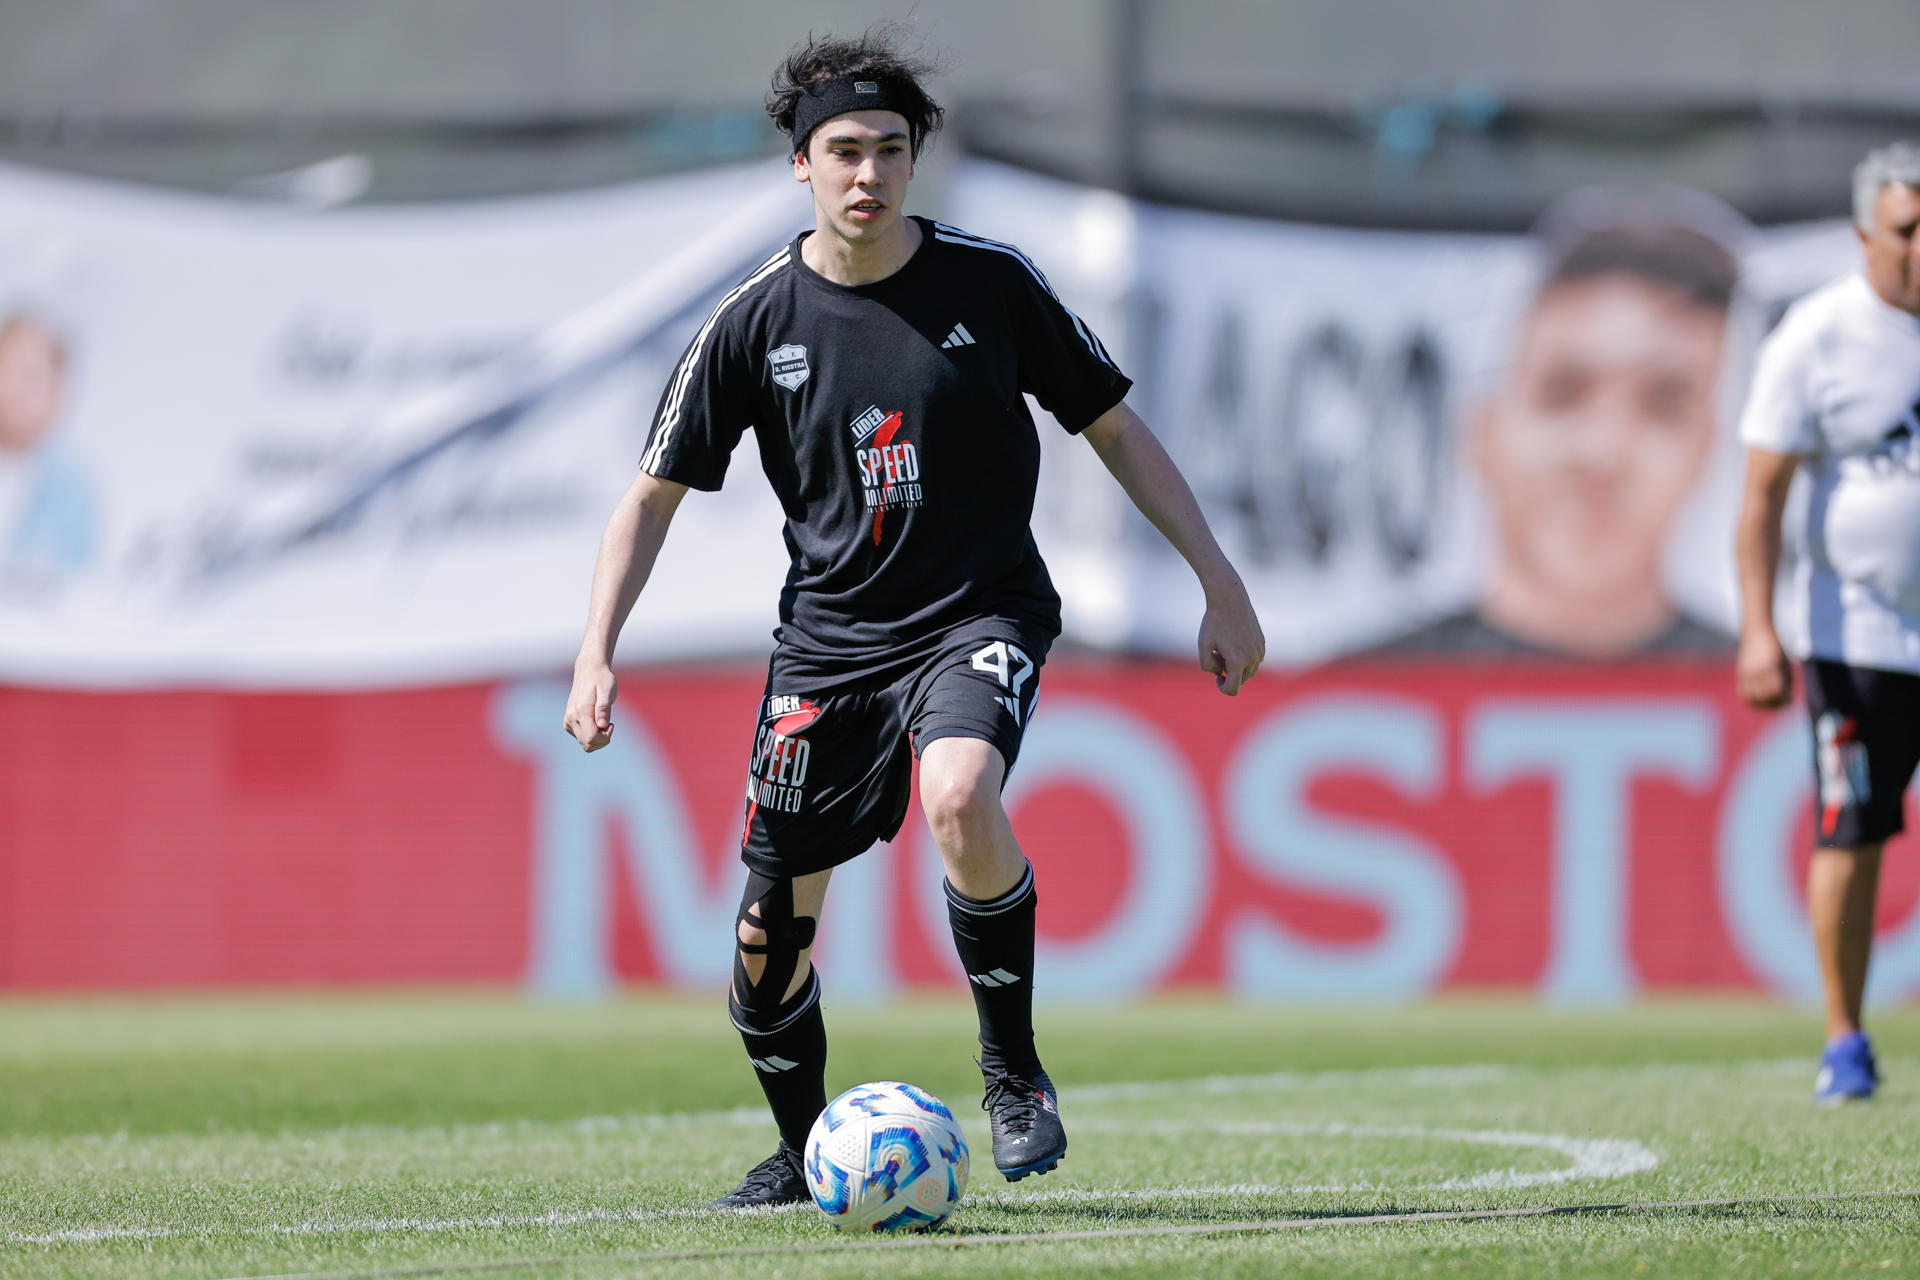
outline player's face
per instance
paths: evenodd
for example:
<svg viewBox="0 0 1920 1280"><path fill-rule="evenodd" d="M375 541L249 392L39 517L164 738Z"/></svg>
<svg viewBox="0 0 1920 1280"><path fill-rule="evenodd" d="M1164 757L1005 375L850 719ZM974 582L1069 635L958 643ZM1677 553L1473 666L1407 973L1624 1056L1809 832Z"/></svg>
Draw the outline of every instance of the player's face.
<svg viewBox="0 0 1920 1280"><path fill-rule="evenodd" d="M1606 596L1658 587L1659 559L1669 528L1701 473L1716 434L1716 389L1724 342L1724 315L1634 276L1608 275L1555 287L1535 303L1510 379L1478 423L1476 459L1493 503L1503 552L1517 570L1558 594Z"/></svg>
<svg viewBox="0 0 1920 1280"><path fill-rule="evenodd" d="M0 329L0 449L21 453L33 447L46 433L58 415L62 396L63 362L60 348L53 338L36 325L17 322Z"/></svg>
<svg viewBox="0 0 1920 1280"><path fill-rule="evenodd" d="M1920 315L1920 190L1901 183L1889 183L1878 193L1872 230L1858 232L1863 246L1866 273L1872 287L1884 300L1900 308Z"/></svg>
<svg viewBox="0 0 1920 1280"><path fill-rule="evenodd" d="M899 227L905 192L914 174L907 120L897 112L875 110L849 113L826 120L814 132L804 153L795 156L795 177L810 184L822 230L831 228L847 241L858 244L877 242Z"/></svg>

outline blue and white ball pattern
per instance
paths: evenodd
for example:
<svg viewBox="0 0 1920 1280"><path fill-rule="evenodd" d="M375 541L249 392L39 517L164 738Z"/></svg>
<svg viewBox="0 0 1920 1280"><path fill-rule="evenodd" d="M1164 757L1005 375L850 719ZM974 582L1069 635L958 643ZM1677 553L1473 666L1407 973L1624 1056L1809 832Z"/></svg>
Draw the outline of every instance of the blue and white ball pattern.
<svg viewBox="0 0 1920 1280"><path fill-rule="evenodd" d="M969 1165L968 1148L954 1115L941 1100L911 1084L878 1081L851 1089L831 1101L812 1126L805 1149L805 1175L815 1203L836 1227L853 1231L927 1230L948 1219L966 1188Z"/></svg>

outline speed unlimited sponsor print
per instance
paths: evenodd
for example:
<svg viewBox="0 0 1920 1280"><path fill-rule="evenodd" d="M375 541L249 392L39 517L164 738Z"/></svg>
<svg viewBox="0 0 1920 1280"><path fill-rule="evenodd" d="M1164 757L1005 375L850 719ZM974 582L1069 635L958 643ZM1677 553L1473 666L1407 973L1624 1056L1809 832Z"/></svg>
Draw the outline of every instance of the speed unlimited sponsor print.
<svg viewBox="0 0 1920 1280"><path fill-rule="evenodd" d="M747 792L748 810L745 829L750 832L753 819L762 807L778 813L799 813L804 801L804 786L810 766L811 745L802 734L822 713L816 702L791 695L776 695L767 697L750 764Z"/></svg>
<svg viewBox="0 0 1920 1280"><path fill-rule="evenodd" d="M903 410L886 411L871 405L850 424L863 491L864 507L873 514L872 539L875 546L881 544L886 511L919 507L923 500L919 453L912 441L899 438L905 422Z"/></svg>

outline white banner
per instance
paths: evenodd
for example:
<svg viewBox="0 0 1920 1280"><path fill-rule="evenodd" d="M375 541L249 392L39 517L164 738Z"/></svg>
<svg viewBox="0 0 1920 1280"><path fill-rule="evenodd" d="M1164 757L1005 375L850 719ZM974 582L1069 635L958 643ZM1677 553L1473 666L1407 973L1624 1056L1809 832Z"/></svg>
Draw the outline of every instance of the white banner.
<svg viewBox="0 0 1920 1280"><path fill-rule="evenodd" d="M692 328L720 291L808 220L806 193L769 163L541 199L307 212L0 169L0 682L95 687L187 683L324 687L433 683L563 667L577 647L597 534L633 471L660 387ZM1589 200L1535 237L1334 230L1150 206L994 165L966 162L948 189L951 220L1025 248L1140 382L1133 399L1178 458L1260 606L1275 662L1309 663L1345 653L1563 649L1588 657L1714 649L1732 625L1731 524L1739 461L1730 431L1757 339L1785 301L1852 265L1857 251L1843 223L1755 232L1693 192L1662 196L1671 221L1704 228L1739 275L1731 306L1681 304L1713 262L1613 261ZM1136 515L1088 448L1050 429L1035 530L1063 594L1069 640L1185 655L1201 605L1191 574ZM724 493L688 501L621 647L627 661L764 652L785 568L777 509L750 448L741 449Z"/></svg>
<svg viewBox="0 0 1920 1280"><path fill-rule="evenodd" d="M567 665L578 643L599 529L634 471L660 388L688 335L720 291L806 223L807 199L782 166L760 164L547 198L309 213L0 168L0 638L0 681L81 686L193 683L299 686L431 683ZM784 573L778 508L747 449L722 494L687 503L622 649L627 656L684 657L765 645Z"/></svg>
<svg viewBox="0 0 1920 1280"><path fill-rule="evenodd" d="M1697 192L1577 192L1549 215L1538 236L1341 230L1151 206L985 162L970 162L952 183L951 220L972 232L1020 244L1116 352L1139 386L1131 397L1181 465L1259 606L1274 661L1300 663L1383 648L1399 654L1560 650L1588 657L1706 651L1730 642L1734 615L1731 545L1740 461L1732 430L1756 342L1785 301L1856 264L1859 249L1844 222L1757 231ZM1095 644L1190 653L1202 600L1189 570L1126 504L1090 450L1051 431L1035 532L1065 598L1068 632ZM1712 292L1716 254L1739 280L1730 307L1688 303L1687 290Z"/></svg>

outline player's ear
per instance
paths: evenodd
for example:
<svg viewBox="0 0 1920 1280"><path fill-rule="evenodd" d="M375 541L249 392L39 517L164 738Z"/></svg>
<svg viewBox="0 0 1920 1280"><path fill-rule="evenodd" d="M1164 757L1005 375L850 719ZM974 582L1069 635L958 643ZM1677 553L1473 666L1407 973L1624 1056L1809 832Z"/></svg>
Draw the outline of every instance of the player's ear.
<svg viewBox="0 0 1920 1280"><path fill-rule="evenodd" d="M795 152L793 156L793 166L795 180L800 183L808 183L810 179L809 168L804 149Z"/></svg>

